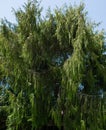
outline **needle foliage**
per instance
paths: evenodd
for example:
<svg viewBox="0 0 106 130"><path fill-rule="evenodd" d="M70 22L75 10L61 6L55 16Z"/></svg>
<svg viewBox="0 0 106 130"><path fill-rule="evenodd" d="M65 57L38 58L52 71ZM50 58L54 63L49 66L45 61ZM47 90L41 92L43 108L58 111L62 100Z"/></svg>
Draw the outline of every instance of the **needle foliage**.
<svg viewBox="0 0 106 130"><path fill-rule="evenodd" d="M15 12L17 23L13 24L5 20L2 21L0 29L0 80L3 81L5 80L1 86L5 83L5 95L0 94L3 96L7 95L8 102L6 105L7 116L6 121L7 130L41 130L45 126L52 125L56 125L60 130L62 126L66 130L106 130L106 105L106 101L97 94L102 90L105 91L106 89L106 58L104 53L105 49L104 42L105 44L105 36L103 31L95 31L95 24L89 22L86 12L84 10L84 5L82 4L74 7L70 6L66 6L62 8L55 9L53 14L49 9L46 16L42 18L42 10L39 5L39 1L28 1L28 3L23 6L23 9L20 9ZM83 90L79 92L81 89L81 85L83 86Z"/></svg>

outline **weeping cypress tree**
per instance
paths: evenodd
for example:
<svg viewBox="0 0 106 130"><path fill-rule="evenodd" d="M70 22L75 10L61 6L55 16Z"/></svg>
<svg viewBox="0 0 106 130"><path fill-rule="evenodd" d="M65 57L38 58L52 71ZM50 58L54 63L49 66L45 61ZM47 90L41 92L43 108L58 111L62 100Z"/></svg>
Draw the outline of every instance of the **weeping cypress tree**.
<svg viewBox="0 0 106 130"><path fill-rule="evenodd" d="M106 80L105 76L106 72L106 68L105 55L103 55L104 49L104 32L95 32L93 24L87 22L86 13L84 12L84 8L83 4L78 7L67 7L55 10L53 15L49 9L46 17L44 18L41 17L41 10L37 1L32 2L28 0L28 3L23 6L23 10L21 9L15 12L17 23L16 25L10 23L6 20L3 20L1 27L0 34L0 64L0 70L1 80L5 78L8 85L7 89L9 96L9 101L7 123L8 130L12 130L33 129L40 129L44 126L50 124L50 122L60 128L63 126L65 130L84 130L89 129L94 130L105 129L106 118L104 114L104 101L97 96L95 96L101 88L105 90ZM83 92L78 93L78 91L80 84L84 86ZM97 108L97 111L94 110Z"/></svg>

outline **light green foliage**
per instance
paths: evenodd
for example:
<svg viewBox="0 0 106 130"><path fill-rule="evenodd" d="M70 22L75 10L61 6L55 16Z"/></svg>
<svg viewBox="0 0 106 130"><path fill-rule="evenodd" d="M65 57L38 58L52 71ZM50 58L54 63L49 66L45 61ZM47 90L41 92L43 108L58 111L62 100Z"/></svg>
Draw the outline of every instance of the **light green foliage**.
<svg viewBox="0 0 106 130"><path fill-rule="evenodd" d="M50 125L51 122L60 128L63 126L65 130L88 130L86 129L94 130L105 129L106 117L104 114L105 109L104 104L104 100L99 97L100 96L95 96L101 88L102 89L106 90L106 62L105 55L102 54L105 50L104 45L104 32L96 32L92 29L95 27L91 23L87 22L86 14L84 11L84 5L80 5L79 7L65 7L60 9L56 9L53 14L49 10L46 17L44 18L41 17L41 10L37 1L29 2L22 7L24 8L14 12L18 24L14 25L5 20L4 19L1 26L0 35L0 80L6 79L7 84L9 84L9 88L7 89L8 97L8 107L7 128L9 130L31 130L40 129L46 125ZM78 94L78 88L81 83L84 87L82 92Z"/></svg>

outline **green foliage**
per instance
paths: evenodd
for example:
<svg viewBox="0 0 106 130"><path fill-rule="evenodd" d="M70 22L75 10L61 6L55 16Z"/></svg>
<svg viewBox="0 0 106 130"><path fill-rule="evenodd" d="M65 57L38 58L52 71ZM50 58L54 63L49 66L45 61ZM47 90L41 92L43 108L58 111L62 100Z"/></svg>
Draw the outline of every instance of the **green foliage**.
<svg viewBox="0 0 106 130"><path fill-rule="evenodd" d="M31 130L40 129L46 125L56 125L60 129L62 125L65 130L85 130L89 129L94 130L105 129L106 117L104 114L105 108L104 102L106 102L98 96L94 96L99 92L100 89L106 90L106 62L105 55L103 54L105 50L104 45L104 32L95 32L93 24L92 24L87 21L86 14L84 11L84 5L80 5L79 7L71 7L71 6L55 10L53 14L49 11L44 19L41 16L41 9L37 1L29 2L23 6L23 9L16 10L15 13L17 24L15 25L10 23L6 20L3 20L0 29L0 80L5 79L9 86L5 93L7 94L8 100L8 114L6 118L7 130L26 130L33 129ZM78 93L79 86L81 83L84 87L83 92Z"/></svg>

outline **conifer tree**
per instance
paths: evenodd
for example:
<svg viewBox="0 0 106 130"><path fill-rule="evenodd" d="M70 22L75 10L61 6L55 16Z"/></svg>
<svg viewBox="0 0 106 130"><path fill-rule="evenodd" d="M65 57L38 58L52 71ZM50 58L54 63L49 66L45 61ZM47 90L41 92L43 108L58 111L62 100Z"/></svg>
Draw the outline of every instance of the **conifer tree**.
<svg viewBox="0 0 106 130"><path fill-rule="evenodd" d="M43 129L43 126L54 125L61 129L61 126L63 126L65 130L87 130L89 129L94 130L106 129L106 120L104 99L99 97L100 89L105 91L106 81L106 61L104 53L105 49L104 44L105 40L104 36L104 32L98 32L94 31L94 24L88 22L84 8L83 4L78 7L67 6L63 8L56 8L53 14L49 9L45 18L42 18L41 13L42 10L39 5L39 1L28 1L28 3L24 5L22 9L15 11L15 14L17 22L15 25L11 23L6 20L3 20L0 29L0 81L5 79L6 85L6 93L8 96L8 114L6 122L7 124L7 130L38 130ZM83 90L79 92L81 89L81 85L83 86Z"/></svg>

